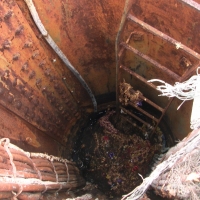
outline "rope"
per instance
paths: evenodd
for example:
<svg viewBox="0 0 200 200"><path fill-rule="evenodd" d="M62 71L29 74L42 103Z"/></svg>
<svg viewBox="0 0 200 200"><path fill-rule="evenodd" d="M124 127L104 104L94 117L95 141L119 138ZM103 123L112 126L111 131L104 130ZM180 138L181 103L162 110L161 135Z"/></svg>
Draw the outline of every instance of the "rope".
<svg viewBox="0 0 200 200"><path fill-rule="evenodd" d="M79 81L81 84L85 89L89 95L92 101L94 108L94 112L97 112L97 103L93 93L85 81L79 73L73 66L61 50L56 44L49 34L48 33L41 21L38 14L36 9L32 1L33 0L24 0L27 5L33 19L36 25L45 39L52 48L60 58L65 64L68 69L72 72Z"/></svg>
<svg viewBox="0 0 200 200"><path fill-rule="evenodd" d="M156 167L156 168L150 175L150 176L144 179L143 178L143 183L137 187L131 192L123 197L122 200L126 200L124 199L131 200L136 200L140 198L146 191L153 181L157 179L160 175L162 173L168 169L169 169L182 157L189 153L194 149L200 145L200 131L194 131L188 139L187 141L183 140L183 141L179 143L186 142L184 146L179 150L175 152L176 153L170 155L168 159L164 161Z"/></svg>
<svg viewBox="0 0 200 200"><path fill-rule="evenodd" d="M67 177L67 184L69 182L69 178L70 174L69 176L69 171L67 163L65 161L65 165L67 170L68 179Z"/></svg>
<svg viewBox="0 0 200 200"><path fill-rule="evenodd" d="M56 176L56 181L58 184L58 176L57 172L53 163L54 162L50 160L52 166L55 174Z"/></svg>
<svg viewBox="0 0 200 200"><path fill-rule="evenodd" d="M4 143L5 141L4 146L4 147L9 157L12 168L13 173L13 177L16 178L16 167L13 161L13 156L10 151L8 147L10 142L11 141L7 138L2 138L0 141L1 146L3 141Z"/></svg>
<svg viewBox="0 0 200 200"><path fill-rule="evenodd" d="M198 74L193 76L188 80L186 81L181 83L177 82L173 86L161 80L157 79L153 79L148 81L149 82L159 82L165 84L163 85L157 86L157 90L159 90L162 94L158 95L161 96L176 97L181 100L183 101L179 107L178 106L177 111L180 107L185 101L194 99L195 96L199 96L200 94L195 94L196 92L196 88L198 83L200 79L200 75L198 71L199 71L200 67L198 67L196 73Z"/></svg>

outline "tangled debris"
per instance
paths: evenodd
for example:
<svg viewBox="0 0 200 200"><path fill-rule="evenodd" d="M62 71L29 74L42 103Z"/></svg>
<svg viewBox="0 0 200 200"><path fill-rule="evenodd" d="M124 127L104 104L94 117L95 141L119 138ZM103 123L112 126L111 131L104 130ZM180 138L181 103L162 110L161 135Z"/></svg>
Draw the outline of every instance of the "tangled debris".
<svg viewBox="0 0 200 200"><path fill-rule="evenodd" d="M143 100L138 97L143 94L141 92L137 90L138 91L133 91L133 87L129 84L125 82L125 79L124 81L120 83L120 88L119 86L120 92L119 100L121 104L127 106L129 102L131 102L136 105L141 105L142 101Z"/></svg>
<svg viewBox="0 0 200 200"><path fill-rule="evenodd" d="M113 198L120 197L124 194L129 192L142 182L142 177L146 175L149 171L150 163L154 154L160 152L162 144L162 139L157 139L162 137L162 132L158 130L156 142L152 143L139 136L141 133L135 131L132 125L129 124L113 111L108 111L105 115L99 119L97 123L91 127L85 129L81 135L81 144L79 143L79 148L81 145L81 150L75 150L74 160L78 163L79 167L83 172L83 175L87 181L97 184L98 188L106 194L108 198Z"/></svg>

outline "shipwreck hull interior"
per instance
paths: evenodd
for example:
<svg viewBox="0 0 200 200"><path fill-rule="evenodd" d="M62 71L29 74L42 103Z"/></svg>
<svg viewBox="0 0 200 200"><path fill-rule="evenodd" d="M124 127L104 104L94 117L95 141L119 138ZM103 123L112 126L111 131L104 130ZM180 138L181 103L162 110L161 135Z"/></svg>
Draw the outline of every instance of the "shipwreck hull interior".
<svg viewBox="0 0 200 200"><path fill-rule="evenodd" d="M197 73L200 59L200 0L182 0L119 0L93 0L89 1L63 0L52 1L48 0L2 0L0 4L0 130L0 138L8 138L10 142L26 152L39 153L56 157L53 162L50 157L41 157L48 160L48 165L52 164L50 171L56 171L56 166L61 166L58 170L65 170L71 167L73 172L79 174L73 179L67 178L59 179L57 174L54 180L58 184L59 180L74 181L73 189L82 188L87 181L93 184L101 183L99 187L93 187L82 190L82 194L87 193L91 188L97 194L96 198L102 199L109 198L116 199L129 192L141 182L141 177L134 178L139 171L144 177L151 170L142 167L138 169L139 164L118 170L117 174L111 174L112 167L120 166L122 162L130 166L130 156L138 151L138 157L142 156L141 165L150 166L154 155L164 148L173 146L177 141L181 140L191 132L190 123L193 101L186 101L178 108L182 101L176 98L160 96L156 87L159 83L149 83L150 79L159 79L173 86L177 82L184 82ZM38 199L42 198L51 199L76 198L69 192L70 186L55 185L49 191L48 187L32 191L24 191L19 189L12 194L12 190L0 189L0 199L8 199L14 196L20 199ZM75 70L69 68L48 42L49 35L64 54ZM45 27L47 35L42 34L34 19L30 6L31 1L40 19L39 23ZM38 173L37 169L38 155L30 158L34 163L31 169ZM136 137L142 153L133 147L136 141ZM2 147L7 148L8 140L1 140ZM124 184L123 189L115 187L126 181L129 189ZM128 180L128 173L135 173L132 179ZM114 183L112 176L118 176L117 183ZM119 173L124 174L124 179L118 177ZM14 152L17 148L8 146ZM108 173L104 173L105 165ZM131 181L136 181L135 184L131 185ZM65 160L58 160L61 156ZM117 152L121 149L124 153ZM151 199L161 198L157 196ZM80 174L84 175L85 181ZM85 81L86 85L80 79Z"/></svg>

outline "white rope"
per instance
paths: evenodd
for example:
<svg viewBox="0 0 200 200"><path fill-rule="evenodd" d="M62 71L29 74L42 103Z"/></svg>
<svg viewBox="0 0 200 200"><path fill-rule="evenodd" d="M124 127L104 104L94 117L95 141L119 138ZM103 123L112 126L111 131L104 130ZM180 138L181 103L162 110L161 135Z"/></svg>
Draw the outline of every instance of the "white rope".
<svg viewBox="0 0 200 200"><path fill-rule="evenodd" d="M161 96L176 97L181 100L183 100L183 101L179 107L178 106L178 110L180 107L185 101L194 99L195 96L200 96L200 93L197 94L196 92L196 88L200 78L200 73L199 75L198 71L200 68L199 66L197 69L197 75L192 76L189 80L186 81L181 83L177 82L173 86L161 80L157 79L153 79L148 81L149 82L160 82L164 84L164 85L157 86L157 90L161 92L162 94L158 95Z"/></svg>
<svg viewBox="0 0 200 200"><path fill-rule="evenodd" d="M183 139L180 143L184 143L184 146L177 151L173 154L171 154L168 158L158 165L155 169L150 175L150 176L143 179L143 183L137 187L131 192L123 197L122 200L138 200L146 191L152 183L155 180L159 177L161 173L165 172L166 170L171 169L178 160L182 157L183 157L189 153L194 149L200 145L200 131L195 131L191 133L191 135L187 138Z"/></svg>

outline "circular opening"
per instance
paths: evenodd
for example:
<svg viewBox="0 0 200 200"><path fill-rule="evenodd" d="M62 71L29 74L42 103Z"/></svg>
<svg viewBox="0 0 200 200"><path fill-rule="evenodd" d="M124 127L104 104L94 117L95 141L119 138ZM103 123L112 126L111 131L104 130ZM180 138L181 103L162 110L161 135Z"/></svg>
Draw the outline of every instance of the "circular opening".
<svg viewBox="0 0 200 200"><path fill-rule="evenodd" d="M159 127L157 127L154 135L150 137L150 133L152 132L152 127L145 126L136 120L135 121L122 112L118 113L115 108L108 108L90 116L86 124L78 132L74 140L74 146L72 154L72 158L79 168L87 182L91 183L103 193L106 199L121 199L122 195L126 194L133 190L134 188L142 183L142 178L146 177L150 172L159 155L164 151L168 145L168 142L164 134ZM144 115L139 117L145 117Z"/></svg>

